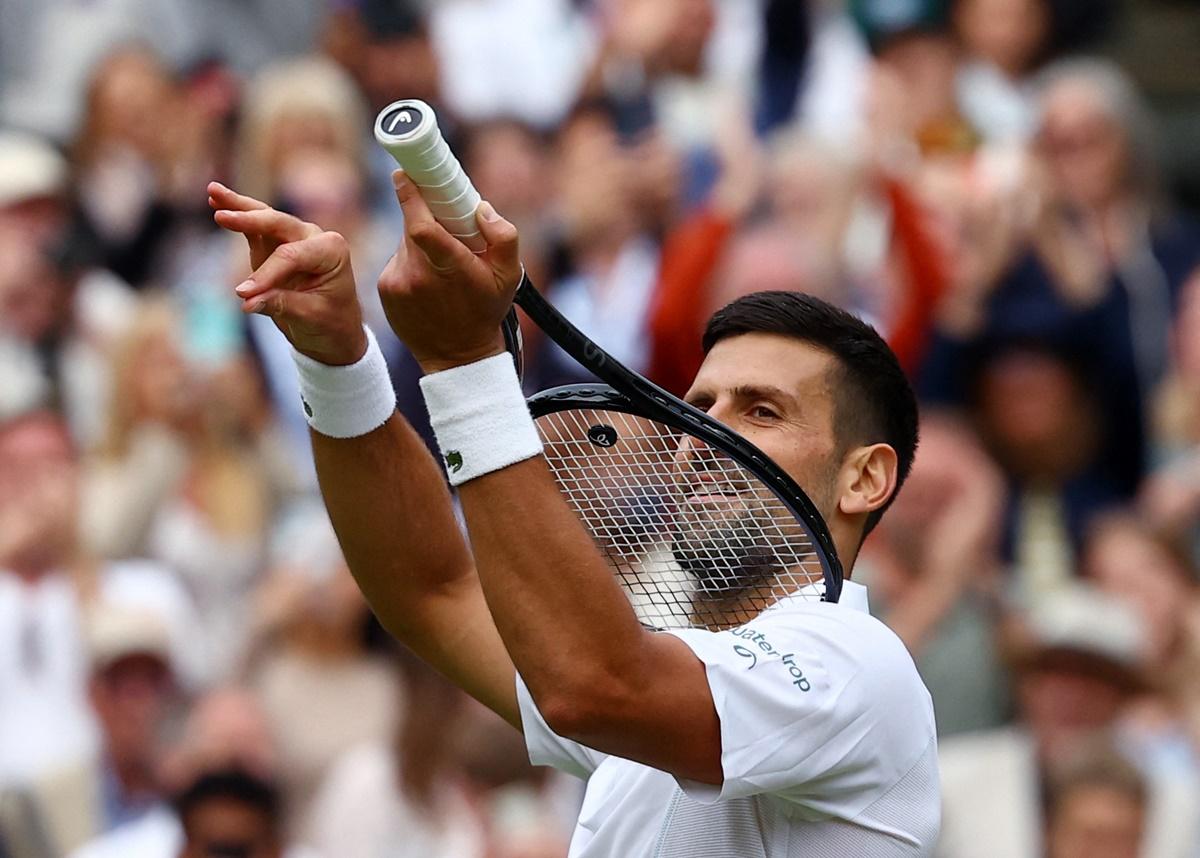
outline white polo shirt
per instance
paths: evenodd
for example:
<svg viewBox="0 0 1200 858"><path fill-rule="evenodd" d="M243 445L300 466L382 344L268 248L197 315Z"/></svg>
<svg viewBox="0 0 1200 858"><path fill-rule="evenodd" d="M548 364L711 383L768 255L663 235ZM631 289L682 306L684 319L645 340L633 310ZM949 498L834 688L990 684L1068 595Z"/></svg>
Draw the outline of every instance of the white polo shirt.
<svg viewBox="0 0 1200 858"><path fill-rule="evenodd" d="M796 597L783 600L741 628L718 632L691 629L668 632L685 641L704 663L721 728L723 785L718 787L687 781L641 764L600 753L554 734L543 720L521 678L517 688L530 760L588 779L587 787L569 858L745 858L930 856L940 825L940 799L932 702L903 643L881 622L868 615L865 588L847 581L839 605Z"/></svg>

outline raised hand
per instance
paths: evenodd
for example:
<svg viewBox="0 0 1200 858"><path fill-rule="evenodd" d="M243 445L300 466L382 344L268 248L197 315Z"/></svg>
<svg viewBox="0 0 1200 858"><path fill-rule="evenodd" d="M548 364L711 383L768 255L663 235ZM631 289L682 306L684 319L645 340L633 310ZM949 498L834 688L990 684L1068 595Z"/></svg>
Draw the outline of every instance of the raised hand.
<svg viewBox="0 0 1200 858"><path fill-rule="evenodd" d="M268 315L298 351L322 363L339 366L356 362L366 351L367 344L361 308L357 297L348 244L342 236L272 208L258 200L237 193L215 181L208 186L209 203L215 210L214 219L221 227L246 237L253 274L235 288L244 312Z"/></svg>
<svg viewBox="0 0 1200 858"><path fill-rule="evenodd" d="M489 203L482 203L477 212L477 223L488 249L477 256L445 230L435 219L414 183L400 170L393 175L397 196L405 216L405 240L384 270L379 282L381 301L393 330L403 340L426 373L473 362L505 350L499 325L511 306L521 275L516 227L498 216Z"/></svg>

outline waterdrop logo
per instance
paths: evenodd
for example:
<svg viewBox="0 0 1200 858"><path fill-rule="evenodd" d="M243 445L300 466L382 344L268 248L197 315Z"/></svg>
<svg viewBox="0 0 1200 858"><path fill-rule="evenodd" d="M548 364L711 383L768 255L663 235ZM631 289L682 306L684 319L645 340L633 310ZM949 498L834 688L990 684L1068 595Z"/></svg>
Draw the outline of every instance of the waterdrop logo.
<svg viewBox="0 0 1200 858"><path fill-rule="evenodd" d="M741 657L749 660L750 664L747 669L753 669L757 664L757 654L749 648L739 644L734 646L734 652Z"/></svg>

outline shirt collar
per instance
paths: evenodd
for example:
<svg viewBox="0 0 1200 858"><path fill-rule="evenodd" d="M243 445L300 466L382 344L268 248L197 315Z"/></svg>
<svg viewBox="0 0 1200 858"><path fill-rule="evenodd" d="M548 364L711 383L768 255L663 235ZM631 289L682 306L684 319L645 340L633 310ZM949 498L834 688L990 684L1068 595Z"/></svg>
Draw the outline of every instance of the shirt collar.
<svg viewBox="0 0 1200 858"><path fill-rule="evenodd" d="M842 589L838 604L863 613L869 613L869 606L868 591L866 586L852 581L847 580L842 583Z"/></svg>
<svg viewBox="0 0 1200 858"><path fill-rule="evenodd" d="M864 613L869 613L869 604L867 586L846 579L842 585L841 593L837 604L846 608ZM808 585L779 601L777 605L785 604L795 600L806 604L821 599L824 592L824 582L817 582Z"/></svg>

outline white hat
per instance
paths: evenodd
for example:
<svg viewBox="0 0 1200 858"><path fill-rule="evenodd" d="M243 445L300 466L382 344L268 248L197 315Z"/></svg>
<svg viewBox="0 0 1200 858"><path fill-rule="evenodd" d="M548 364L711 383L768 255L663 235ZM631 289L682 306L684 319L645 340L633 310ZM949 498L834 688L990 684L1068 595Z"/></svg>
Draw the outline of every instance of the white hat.
<svg viewBox="0 0 1200 858"><path fill-rule="evenodd" d="M54 146L38 137L20 132L6 131L0 133L0 207L6 206L37 198L58 196L66 187L68 171L67 161Z"/></svg>
<svg viewBox="0 0 1200 858"><path fill-rule="evenodd" d="M1042 651L1067 651L1101 658L1123 668L1135 671L1142 667L1147 648L1147 634L1140 617L1124 602L1091 586L1081 584L1071 586L1046 595L1030 610L1028 618L1036 649Z"/></svg>
<svg viewBox="0 0 1200 858"><path fill-rule="evenodd" d="M163 618L153 611L143 608L122 606L101 603L94 608L88 618L86 629L91 666L93 670L103 669L128 656L147 655L155 657L168 667L172 666L170 635Z"/></svg>

